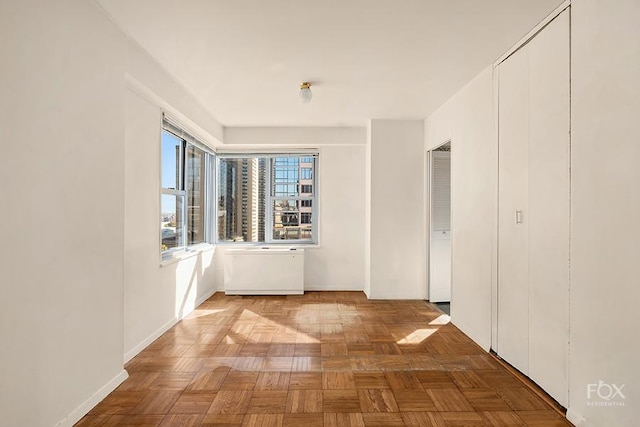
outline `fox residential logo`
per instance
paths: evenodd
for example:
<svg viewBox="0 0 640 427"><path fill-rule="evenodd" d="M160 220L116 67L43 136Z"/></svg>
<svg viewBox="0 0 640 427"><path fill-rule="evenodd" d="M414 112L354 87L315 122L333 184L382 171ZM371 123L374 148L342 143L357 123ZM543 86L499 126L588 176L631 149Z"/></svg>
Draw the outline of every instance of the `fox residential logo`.
<svg viewBox="0 0 640 427"><path fill-rule="evenodd" d="M598 383L593 383L587 384L587 406L624 407L626 398L623 392L625 384L620 385L609 383L599 380Z"/></svg>

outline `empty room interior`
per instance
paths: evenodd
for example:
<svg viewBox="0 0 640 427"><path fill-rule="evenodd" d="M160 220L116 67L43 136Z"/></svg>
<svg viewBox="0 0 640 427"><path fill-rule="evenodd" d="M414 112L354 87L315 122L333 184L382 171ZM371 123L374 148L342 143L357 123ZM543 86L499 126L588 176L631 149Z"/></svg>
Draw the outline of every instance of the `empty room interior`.
<svg viewBox="0 0 640 427"><path fill-rule="evenodd" d="M635 426L640 418L640 347L635 326L640 298L640 196L640 0L329 0L325 1L123 0L0 0L0 165L3 244L0 259L0 427L141 426L589 426Z"/></svg>

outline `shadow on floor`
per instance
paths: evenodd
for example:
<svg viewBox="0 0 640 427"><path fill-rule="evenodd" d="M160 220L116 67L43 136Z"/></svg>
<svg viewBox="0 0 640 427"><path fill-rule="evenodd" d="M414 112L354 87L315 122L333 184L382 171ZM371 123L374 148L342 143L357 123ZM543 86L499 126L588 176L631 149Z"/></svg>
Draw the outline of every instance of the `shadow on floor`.
<svg viewBox="0 0 640 427"><path fill-rule="evenodd" d="M450 302L438 302L436 303L432 303L435 305L442 311L448 315L450 316Z"/></svg>

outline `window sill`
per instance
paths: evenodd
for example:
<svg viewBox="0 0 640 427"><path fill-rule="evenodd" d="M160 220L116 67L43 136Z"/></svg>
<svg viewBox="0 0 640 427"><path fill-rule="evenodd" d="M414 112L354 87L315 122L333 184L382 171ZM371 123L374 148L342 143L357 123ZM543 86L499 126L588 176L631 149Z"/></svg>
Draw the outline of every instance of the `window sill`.
<svg viewBox="0 0 640 427"><path fill-rule="evenodd" d="M320 244L316 243L303 244L289 243L290 244L282 243L260 243L238 242L217 242L216 245L224 249L231 249L235 248L240 249L281 249L285 248L308 249L313 249L320 248Z"/></svg>
<svg viewBox="0 0 640 427"><path fill-rule="evenodd" d="M192 246L180 251L175 252L162 258L160 264L160 268L177 263L181 261L198 255L202 253L215 250L215 245L207 243L203 243L196 245Z"/></svg>

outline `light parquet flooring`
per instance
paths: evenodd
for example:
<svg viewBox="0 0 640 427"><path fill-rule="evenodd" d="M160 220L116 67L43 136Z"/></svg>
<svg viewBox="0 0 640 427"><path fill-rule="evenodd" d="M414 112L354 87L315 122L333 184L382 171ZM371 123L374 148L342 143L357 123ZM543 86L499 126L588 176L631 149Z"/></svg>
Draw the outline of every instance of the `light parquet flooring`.
<svg viewBox="0 0 640 427"><path fill-rule="evenodd" d="M320 427L463 426L566 426L571 425L549 405L451 324L435 306L423 301L369 301L362 292L308 292L301 296L229 297L219 292L125 365L130 377L78 423L77 427L104 426Z"/></svg>

